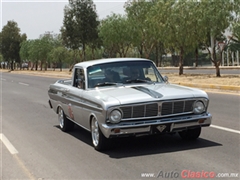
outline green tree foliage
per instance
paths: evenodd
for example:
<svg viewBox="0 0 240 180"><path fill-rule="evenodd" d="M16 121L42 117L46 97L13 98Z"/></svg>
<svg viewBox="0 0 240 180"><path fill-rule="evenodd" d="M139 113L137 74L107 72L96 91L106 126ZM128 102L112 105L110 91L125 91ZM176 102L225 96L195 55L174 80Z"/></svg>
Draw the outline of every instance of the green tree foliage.
<svg viewBox="0 0 240 180"><path fill-rule="evenodd" d="M155 6L156 2L155 0L150 1L148 0L141 0L131 1L129 0L125 5L126 12L129 20L129 24L131 25L131 28L129 32L131 35L133 46L137 47L141 57L145 56L143 57L149 58L154 48L158 42L159 36L158 38L159 33L154 22L150 20L151 18L148 19L150 13L153 7Z"/></svg>
<svg viewBox="0 0 240 180"><path fill-rule="evenodd" d="M221 61L216 54L218 49L217 42L222 41L224 32L230 25L233 18L232 11L233 13L234 2L229 0L181 0L177 1L173 0L165 1L167 0L158 0L155 7L152 9L152 13L149 18L156 22L159 30L164 37L164 42L165 46L171 49L175 49L175 52L178 52L180 57L179 64L179 75L183 74L183 59L184 55L196 49L199 45L203 45L206 50L207 48L211 56L211 62L215 65L216 69L216 75L220 77L220 73L219 66Z"/></svg>
<svg viewBox="0 0 240 180"><path fill-rule="evenodd" d="M174 49L175 53L179 54L179 75L183 74L184 55L188 53L189 51L193 50L193 47L196 47L197 43L198 36L196 27L198 23L194 12L196 4L191 1L183 0L176 1L174 0L167 1L163 0L157 1L157 3L152 12L151 18L155 21L157 26L160 33L159 38L160 36L166 48L167 47L170 49Z"/></svg>
<svg viewBox="0 0 240 180"><path fill-rule="evenodd" d="M61 72L62 70L62 66L64 62L69 62L71 58L72 55L69 50L68 51L65 47L61 46L59 46L53 49L52 50L49 55L49 58L53 64L54 70L57 65L59 65L60 69Z"/></svg>
<svg viewBox="0 0 240 180"><path fill-rule="evenodd" d="M221 53L219 50L218 43L224 40L223 34L224 32L230 25L233 20L233 16L234 6L233 1L227 0L210 0L208 1L201 1L199 8L203 13L201 20L202 20L202 29L199 29L199 31L203 31L204 37L203 35L203 40L205 48L206 48L211 56L211 61L214 65L216 69L216 76L220 78L220 72L221 56L217 56L217 52Z"/></svg>
<svg viewBox="0 0 240 180"><path fill-rule="evenodd" d="M63 41L66 47L75 50L80 49L82 60L85 60L85 52L86 46L92 42L94 42L98 37L98 31L97 31L99 23L96 11L96 9L95 5L92 0L69 0L69 5L66 6L64 10L64 16L63 25L61 29L61 30Z"/></svg>
<svg viewBox="0 0 240 180"><path fill-rule="evenodd" d="M233 34L232 35L230 38L231 38L231 42L229 46L230 50L233 51L239 51L240 53L240 7L239 9L240 5L240 0L234 0L234 9L233 11L234 17L231 30L232 30Z"/></svg>
<svg viewBox="0 0 240 180"><path fill-rule="evenodd" d="M27 41L23 41L20 45L20 56L22 60L26 60L29 61L30 60L29 53L29 48L30 50L32 40L25 40Z"/></svg>
<svg viewBox="0 0 240 180"><path fill-rule="evenodd" d="M39 42L37 43L39 44L35 44L37 49L38 49L38 53L39 59L41 62L41 71L43 67L44 64L45 66L45 70L47 70L47 65L48 67L47 61L49 53L50 53L53 48L53 42L48 37L45 37L41 38Z"/></svg>
<svg viewBox="0 0 240 180"><path fill-rule="evenodd" d="M59 47L63 47L62 42L61 36L57 34L54 34L46 33L42 35L41 35L39 39L32 40L28 40L21 43L20 54L21 59L26 60L24 61L32 62L32 64L34 64L31 69L33 70L33 66L35 66L36 71L37 69L39 61L41 64L41 71L44 64L45 66L45 70L47 70L47 67L50 66L51 59L49 56L49 55L53 48Z"/></svg>
<svg viewBox="0 0 240 180"><path fill-rule="evenodd" d="M21 63L20 54L19 56L20 47L20 43L25 40L26 40L27 37L26 34L21 35L20 32L20 28L18 28L18 26L16 22L12 21L8 21L6 25L3 28L0 36L1 38L1 44L0 49L4 59L9 63L11 63L11 70L14 70L14 66L13 65L14 61L18 63Z"/></svg>
<svg viewBox="0 0 240 180"><path fill-rule="evenodd" d="M132 43L132 34L130 30L131 25L130 24L126 17L119 14L113 14L109 16L108 15L106 19L102 20L100 28L99 35L103 42L103 45L105 49L105 53L108 54L108 57L115 57L117 52L118 53L120 57L126 57L128 50Z"/></svg>

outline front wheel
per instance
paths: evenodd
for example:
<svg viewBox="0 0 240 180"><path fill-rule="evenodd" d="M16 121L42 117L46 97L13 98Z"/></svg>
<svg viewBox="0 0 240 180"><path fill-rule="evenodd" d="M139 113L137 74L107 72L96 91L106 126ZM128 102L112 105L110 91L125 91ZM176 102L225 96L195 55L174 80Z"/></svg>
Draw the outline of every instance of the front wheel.
<svg viewBox="0 0 240 180"><path fill-rule="evenodd" d="M201 132L201 127L196 127L198 128L183 130L185 131L178 132L178 133L182 139L187 140L194 140L198 138L200 136Z"/></svg>
<svg viewBox="0 0 240 180"><path fill-rule="evenodd" d="M58 115L59 125L61 130L65 132L72 130L74 127L74 123L67 118L62 108L60 107L59 106Z"/></svg>
<svg viewBox="0 0 240 180"><path fill-rule="evenodd" d="M107 143L108 139L104 136L99 127L98 121L97 121L95 117L93 117L91 121L91 130L92 142L95 149L99 151L103 150L107 147Z"/></svg>

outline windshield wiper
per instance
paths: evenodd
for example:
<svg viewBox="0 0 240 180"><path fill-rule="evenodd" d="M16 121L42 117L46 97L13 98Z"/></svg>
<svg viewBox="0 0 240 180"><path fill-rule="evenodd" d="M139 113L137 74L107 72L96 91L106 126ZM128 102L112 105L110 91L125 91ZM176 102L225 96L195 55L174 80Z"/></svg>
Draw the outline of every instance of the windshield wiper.
<svg viewBox="0 0 240 180"><path fill-rule="evenodd" d="M109 82L105 82L103 83L99 83L94 86L94 87L98 87L107 86L118 85L120 83Z"/></svg>
<svg viewBox="0 0 240 180"><path fill-rule="evenodd" d="M130 79L125 81L127 82L125 83L139 83L143 82L151 84L154 83L152 81L141 79Z"/></svg>

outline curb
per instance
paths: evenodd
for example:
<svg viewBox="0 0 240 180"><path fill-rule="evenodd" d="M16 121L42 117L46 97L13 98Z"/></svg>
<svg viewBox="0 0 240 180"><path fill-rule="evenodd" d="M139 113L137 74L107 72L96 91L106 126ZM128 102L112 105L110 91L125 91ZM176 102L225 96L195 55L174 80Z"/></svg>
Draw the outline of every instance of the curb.
<svg viewBox="0 0 240 180"><path fill-rule="evenodd" d="M203 88L216 89L225 90L240 91L240 86L231 86L223 85L207 84L198 84L184 83L178 82L180 83L173 83L171 84L176 84L186 86L197 88Z"/></svg>

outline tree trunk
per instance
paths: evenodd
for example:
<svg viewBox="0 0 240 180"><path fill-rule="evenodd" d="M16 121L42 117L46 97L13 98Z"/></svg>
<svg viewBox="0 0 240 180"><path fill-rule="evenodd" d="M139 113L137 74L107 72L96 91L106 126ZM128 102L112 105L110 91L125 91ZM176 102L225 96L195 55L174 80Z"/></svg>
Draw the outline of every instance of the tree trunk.
<svg viewBox="0 0 240 180"><path fill-rule="evenodd" d="M31 65L31 70L32 72L35 65L33 62Z"/></svg>
<svg viewBox="0 0 240 180"><path fill-rule="evenodd" d="M195 61L195 67L198 67L198 48L196 48L195 53L196 58Z"/></svg>
<svg viewBox="0 0 240 180"><path fill-rule="evenodd" d="M11 61L11 71L13 71L14 70L13 65L13 61Z"/></svg>
<svg viewBox="0 0 240 180"><path fill-rule="evenodd" d="M86 61L86 51L85 53L86 50L85 43L83 43L83 60L81 61Z"/></svg>
<svg viewBox="0 0 240 180"><path fill-rule="evenodd" d="M41 61L40 64L40 71L42 71L43 65L43 61Z"/></svg>
<svg viewBox="0 0 240 180"><path fill-rule="evenodd" d="M157 67L159 67L159 47L157 43L156 48L156 57L155 62Z"/></svg>
<svg viewBox="0 0 240 180"><path fill-rule="evenodd" d="M60 71L62 71L62 61L60 59Z"/></svg>
<svg viewBox="0 0 240 180"><path fill-rule="evenodd" d="M38 62L36 62L35 67L36 72L38 69Z"/></svg>
<svg viewBox="0 0 240 180"><path fill-rule="evenodd" d="M179 66L179 75L182 75L183 73L183 57L184 51L182 46L180 49L180 53Z"/></svg>
<svg viewBox="0 0 240 180"><path fill-rule="evenodd" d="M161 42L159 42L159 49L160 55L159 56L160 60L159 58L160 62L159 60L159 66L162 67L163 56L164 52L165 52L163 43Z"/></svg>
<svg viewBox="0 0 240 180"><path fill-rule="evenodd" d="M45 71L47 71L47 68L48 64L46 60L45 61Z"/></svg>
<svg viewBox="0 0 240 180"><path fill-rule="evenodd" d="M141 46L138 48L139 53L141 58L143 58L143 45L139 45Z"/></svg>
<svg viewBox="0 0 240 180"><path fill-rule="evenodd" d="M148 59L149 59L150 55L150 54L146 52L145 54L145 58Z"/></svg>
<svg viewBox="0 0 240 180"><path fill-rule="evenodd" d="M221 77L220 72L220 68L217 62L215 66L216 68L216 75L217 77Z"/></svg>
<svg viewBox="0 0 240 180"><path fill-rule="evenodd" d="M92 50L92 59L95 59L95 52L93 47Z"/></svg>

